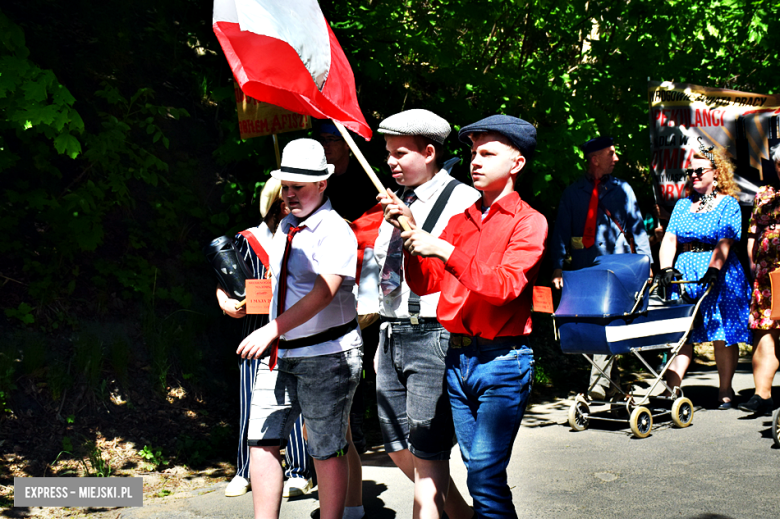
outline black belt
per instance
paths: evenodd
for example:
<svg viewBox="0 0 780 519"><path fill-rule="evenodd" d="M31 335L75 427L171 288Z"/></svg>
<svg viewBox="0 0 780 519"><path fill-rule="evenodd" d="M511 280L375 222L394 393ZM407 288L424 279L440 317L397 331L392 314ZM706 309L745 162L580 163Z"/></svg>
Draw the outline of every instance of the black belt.
<svg viewBox="0 0 780 519"><path fill-rule="evenodd" d="M356 318L349 322L329 329L322 332L309 336L291 340L287 340L279 339L278 349L293 349L311 346L337 339L343 336L358 327Z"/></svg>
<svg viewBox="0 0 780 519"><path fill-rule="evenodd" d="M690 242L686 242L681 244L682 248L682 252L707 252L715 250L715 245L701 242L697 241L692 241Z"/></svg>

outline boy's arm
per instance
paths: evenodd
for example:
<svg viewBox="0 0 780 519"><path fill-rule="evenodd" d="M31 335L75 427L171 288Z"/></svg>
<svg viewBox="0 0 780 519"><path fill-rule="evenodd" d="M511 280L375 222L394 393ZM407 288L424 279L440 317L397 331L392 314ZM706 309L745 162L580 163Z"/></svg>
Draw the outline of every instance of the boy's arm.
<svg viewBox="0 0 780 519"><path fill-rule="evenodd" d="M246 337L238 347L237 352L242 358L259 358L272 342L285 333L305 323L330 304L342 283L343 277L339 275L329 274L320 274L315 280L313 289L291 307L269 323Z"/></svg>
<svg viewBox="0 0 780 519"><path fill-rule="evenodd" d="M412 222L409 223L413 230L404 232L401 235L404 240L404 251L405 279L411 290L420 296L440 292L440 284L444 274L444 264L455 247L449 243L448 227L444 230L440 238L436 238L419 228Z"/></svg>
<svg viewBox="0 0 780 519"><path fill-rule="evenodd" d="M229 294L218 283L216 290L216 295L220 307L226 315L228 315L233 318L242 318L246 316L246 311L244 305L236 310L236 305L240 303L238 300L231 298Z"/></svg>
<svg viewBox="0 0 780 519"><path fill-rule="evenodd" d="M417 230L405 233L408 238L406 244L413 249L412 254L431 255L447 263L430 258L420 263L420 275L428 275L437 280L443 275L443 270L448 271L469 290L482 296L491 304L499 306L517 298L535 275L544 252L547 233L547 222L541 214L534 214L529 216L517 224L499 263L494 265L478 261L475 255L457 248L446 242L445 235L439 240ZM409 261L409 270L411 275L414 261ZM434 281L427 280L428 286ZM439 270L437 264L442 266Z"/></svg>

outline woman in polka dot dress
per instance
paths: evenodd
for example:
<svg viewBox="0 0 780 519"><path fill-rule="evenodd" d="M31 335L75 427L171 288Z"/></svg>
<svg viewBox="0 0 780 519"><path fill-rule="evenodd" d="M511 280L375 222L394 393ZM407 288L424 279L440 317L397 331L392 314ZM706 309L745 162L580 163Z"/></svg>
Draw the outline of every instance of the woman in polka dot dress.
<svg viewBox="0 0 780 519"><path fill-rule="evenodd" d="M661 246L659 257L661 268L660 279L662 285L669 286L673 276L672 265L683 274L683 280L700 280L702 284L685 285L686 292L698 299L710 282L714 283L712 290L700 307L703 323L693 330L688 342L672 362L665 377L671 387L679 387L691 362L693 353L692 343L713 341L719 378L718 404L720 409L733 408L734 392L731 385L738 359L738 342L751 342L751 334L747 326L751 291L740 263L730 248L741 238L741 213L735 194L738 190L733 178L733 167L723 152L704 150L695 154L691 164L689 185L692 189L687 197L679 200L676 204ZM673 261L678 250L680 255Z"/></svg>

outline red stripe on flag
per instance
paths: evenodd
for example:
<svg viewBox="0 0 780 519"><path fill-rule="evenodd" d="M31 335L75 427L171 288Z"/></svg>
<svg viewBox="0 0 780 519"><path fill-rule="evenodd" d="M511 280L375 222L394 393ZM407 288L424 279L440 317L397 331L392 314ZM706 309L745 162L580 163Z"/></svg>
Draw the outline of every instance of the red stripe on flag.
<svg viewBox="0 0 780 519"><path fill-rule="evenodd" d="M354 233L357 239L358 245L356 281L359 284L363 263L365 249L373 249L377 238L380 226L383 220L383 213L381 204L377 203L376 205L364 213L361 217L350 223L350 226Z"/></svg>
<svg viewBox="0 0 780 519"><path fill-rule="evenodd" d="M237 81L245 94L258 100L296 112L323 119L333 119L342 123L345 127L369 140L372 133L362 114L357 99L354 78L350 65L334 34L327 23L331 49L331 66L323 90L319 90L295 49L282 40L241 30L237 23L217 21L213 27Z"/></svg>

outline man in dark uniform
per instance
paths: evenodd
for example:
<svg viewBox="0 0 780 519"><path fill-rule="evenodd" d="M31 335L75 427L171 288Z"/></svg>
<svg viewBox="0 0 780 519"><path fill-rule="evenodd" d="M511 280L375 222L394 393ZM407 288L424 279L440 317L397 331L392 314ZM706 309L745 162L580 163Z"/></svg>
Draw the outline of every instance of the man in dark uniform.
<svg viewBox="0 0 780 519"><path fill-rule="evenodd" d="M612 176L613 167L619 160L611 137L604 136L589 140L581 146L587 161L587 171L585 175L567 188L563 193L550 246L554 269L552 277L553 286L560 290L563 285L562 272L565 258L570 255L571 261L567 268L573 270L591 266L597 256L609 254L631 253L632 241L637 253L647 255L652 260L650 247L634 192L627 182ZM591 398L601 400L605 398L610 388L608 380L601 378L590 392ZM593 359L603 370L606 366L606 356L596 354ZM591 384L598 378L599 372L593 367L591 374ZM604 371L609 375L612 366Z"/></svg>

